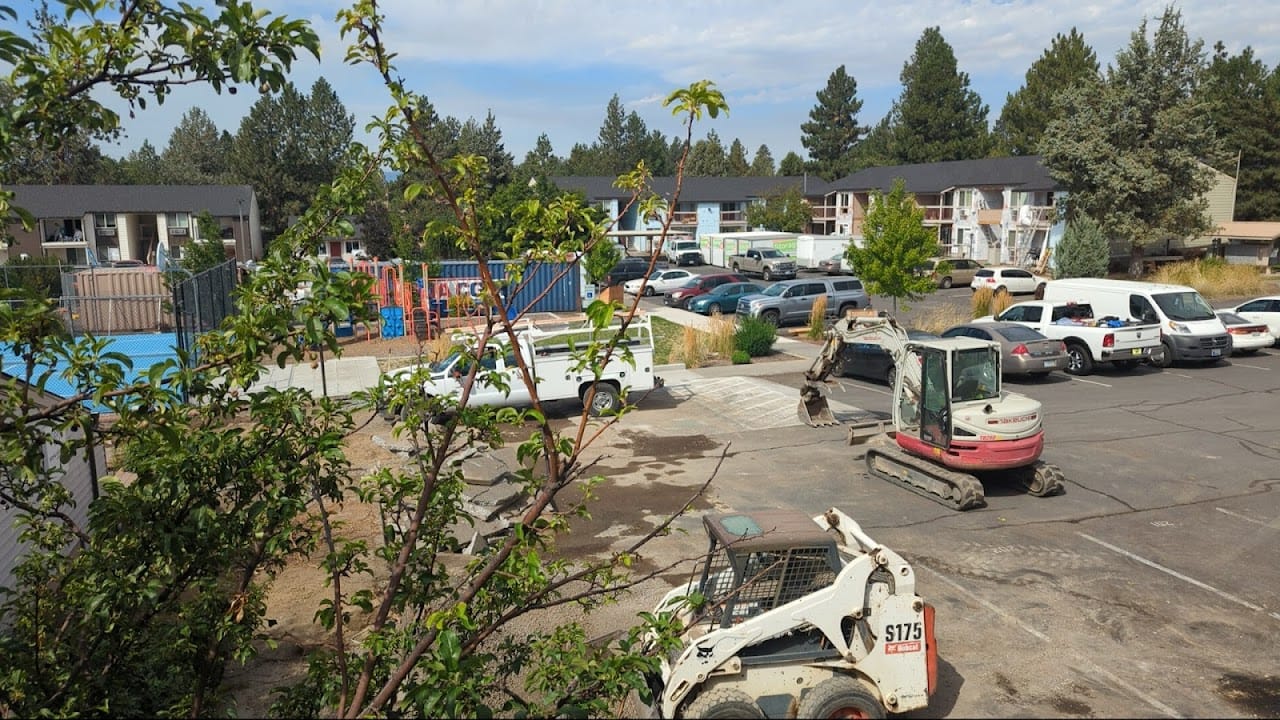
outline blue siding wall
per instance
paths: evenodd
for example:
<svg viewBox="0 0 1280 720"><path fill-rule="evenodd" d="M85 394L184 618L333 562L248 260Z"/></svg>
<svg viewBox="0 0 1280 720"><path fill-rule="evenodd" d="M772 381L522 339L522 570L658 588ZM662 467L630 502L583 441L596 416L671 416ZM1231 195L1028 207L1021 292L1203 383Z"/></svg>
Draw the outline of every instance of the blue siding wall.
<svg viewBox="0 0 1280 720"><path fill-rule="evenodd" d="M524 287L518 291L513 299L509 299L509 304L521 311L534 312L578 312L582 306L581 272L571 262L533 265L526 272ZM472 294L478 292L479 265L474 261L443 261L441 265L441 275L430 279L434 285L436 280L457 280L476 279L477 287L471 290ZM495 278L506 278L506 266L513 263L509 261L489 261L488 270ZM550 286L546 295L538 299L539 295ZM557 283L556 278L561 273L565 274Z"/></svg>

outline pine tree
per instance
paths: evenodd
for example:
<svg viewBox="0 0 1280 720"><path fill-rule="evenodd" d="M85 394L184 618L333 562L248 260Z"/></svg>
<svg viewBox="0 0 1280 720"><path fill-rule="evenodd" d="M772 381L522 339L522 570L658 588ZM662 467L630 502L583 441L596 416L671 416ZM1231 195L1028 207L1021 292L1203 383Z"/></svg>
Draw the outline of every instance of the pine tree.
<svg viewBox="0 0 1280 720"><path fill-rule="evenodd" d="M810 121L801 124L802 135L801 140L811 159L809 169L825 180L832 181L851 172L853 150L868 129L858 124L857 117L863 103L857 96L857 83L854 77L846 73L845 66L841 65L830 75L826 87L817 93L818 103L809 112Z"/></svg>
<svg viewBox="0 0 1280 720"><path fill-rule="evenodd" d="M536 141L534 148L527 153L519 170L526 175L532 177L543 178L562 174L563 163L554 153L552 145L546 133L541 133Z"/></svg>
<svg viewBox="0 0 1280 720"><path fill-rule="evenodd" d="M1066 231L1056 246L1054 253L1055 278L1102 277L1106 275L1109 263L1110 249L1108 240L1097 222L1087 215L1080 214L1068 224Z"/></svg>
<svg viewBox="0 0 1280 720"><path fill-rule="evenodd" d="M767 145L761 144L757 150L753 160L748 174L755 177L773 176L776 172L775 163Z"/></svg>
<svg viewBox="0 0 1280 720"><path fill-rule="evenodd" d="M168 145L160 156L163 184L184 185L220 184L227 177L227 157L222 153L221 134L207 113L198 106L188 110L171 133Z"/></svg>
<svg viewBox="0 0 1280 720"><path fill-rule="evenodd" d="M1032 64L1025 76L1024 84L1017 92L1009 94L993 131L995 150L1000 154L1019 156L1036 154L1044 129L1059 113L1057 99L1062 91L1084 82L1097 82L1099 67L1095 53L1085 42L1082 35L1073 27L1068 35L1057 34L1043 55Z"/></svg>
<svg viewBox="0 0 1280 720"><path fill-rule="evenodd" d="M685 170L687 175L695 176L725 177L731 175L729 162L725 149L717 133L711 129L705 139L695 142L691 149Z"/></svg>
<svg viewBox="0 0 1280 720"><path fill-rule="evenodd" d="M1235 220L1280 220L1280 67L1269 73L1265 65L1254 57L1252 48L1247 47L1237 56L1228 56L1221 42L1215 44L1215 53L1198 94L1206 103L1214 125L1226 151L1226 157L1216 165L1217 169L1237 177Z"/></svg>
<svg viewBox="0 0 1280 720"><path fill-rule="evenodd" d="M1131 251L1130 273L1141 274L1144 247L1203 234L1208 228L1204 197L1212 182L1212 173L1201 161L1221 159L1220 139L1214 133L1207 106L1194 95L1205 65L1201 42L1188 39L1178 11L1166 8L1152 39L1148 39L1145 18L1097 85L1079 86L1064 93L1065 112L1047 127L1040 147L1051 176L1067 191L1068 220L1085 213L1097 221L1107 236L1124 243Z"/></svg>
<svg viewBox="0 0 1280 720"><path fill-rule="evenodd" d="M968 73L959 72L953 50L943 37L937 26L925 30L917 43L912 57L904 66L900 76L903 87L902 93L891 109L892 148L895 164L909 164L981 158L986 156L989 145L987 122L988 109L976 92L970 89Z"/></svg>
<svg viewBox="0 0 1280 720"><path fill-rule="evenodd" d="M745 147L739 139L735 138L731 144L728 155L729 174L732 176L742 177L750 174L750 166L747 161L746 156Z"/></svg>
<svg viewBox="0 0 1280 720"><path fill-rule="evenodd" d="M779 165L779 169L778 174L782 176L799 176L804 174L805 170L805 164L802 158L798 154L793 151L789 151L783 158Z"/></svg>

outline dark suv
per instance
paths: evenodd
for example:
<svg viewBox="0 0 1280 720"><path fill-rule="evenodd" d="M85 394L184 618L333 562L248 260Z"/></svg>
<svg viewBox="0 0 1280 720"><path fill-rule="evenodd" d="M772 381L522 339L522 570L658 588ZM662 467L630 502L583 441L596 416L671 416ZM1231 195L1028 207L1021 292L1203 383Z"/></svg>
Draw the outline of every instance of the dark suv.
<svg viewBox="0 0 1280 720"><path fill-rule="evenodd" d="M625 257L609 271L605 281L606 286L618 285L630 280L646 277L649 273L649 257ZM660 266L666 264L660 262Z"/></svg>

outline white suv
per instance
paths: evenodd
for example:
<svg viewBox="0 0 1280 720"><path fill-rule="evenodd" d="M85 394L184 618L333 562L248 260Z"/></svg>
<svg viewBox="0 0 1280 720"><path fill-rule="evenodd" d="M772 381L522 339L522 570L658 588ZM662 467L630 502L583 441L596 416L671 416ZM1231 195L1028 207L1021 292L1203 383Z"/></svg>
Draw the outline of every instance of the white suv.
<svg viewBox="0 0 1280 720"><path fill-rule="evenodd" d="M987 267L977 270L970 284L973 291L985 287L997 292L1004 290L1012 294L1029 294L1033 293L1040 297L1049 278L1034 274L1024 268L1010 267Z"/></svg>

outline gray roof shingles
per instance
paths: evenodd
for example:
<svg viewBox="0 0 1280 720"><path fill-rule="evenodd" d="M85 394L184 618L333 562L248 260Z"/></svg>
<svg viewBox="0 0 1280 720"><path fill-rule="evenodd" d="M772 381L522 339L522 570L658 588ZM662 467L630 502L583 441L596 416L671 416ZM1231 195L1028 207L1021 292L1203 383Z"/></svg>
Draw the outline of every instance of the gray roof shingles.
<svg viewBox="0 0 1280 720"><path fill-rule="evenodd" d="M34 185L11 185L6 188L14 192L13 204L26 210L38 218L77 217L87 213L108 212L187 212L198 213L206 210L215 216L234 216L241 212L248 213L253 192L249 185L58 185L54 186Z"/></svg>
<svg viewBox="0 0 1280 720"><path fill-rule="evenodd" d="M889 192L896 178L903 178L907 192L917 193L939 192L953 188L999 187L1014 187L1025 191L1058 189L1058 185L1041 162L1040 156L1019 156L868 168L830 183L830 190L856 191L879 190Z"/></svg>

